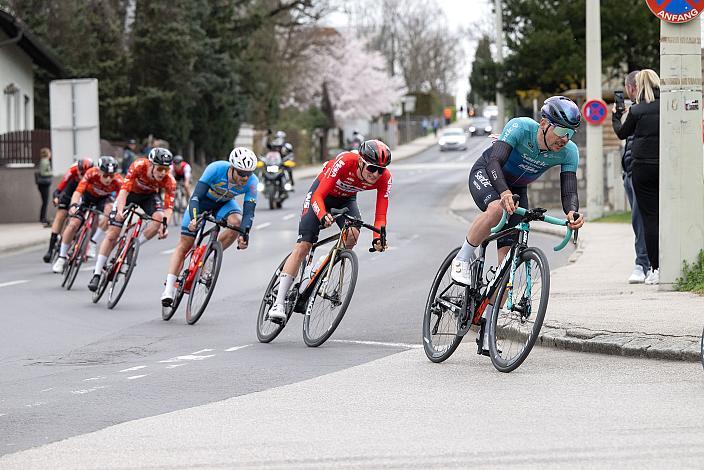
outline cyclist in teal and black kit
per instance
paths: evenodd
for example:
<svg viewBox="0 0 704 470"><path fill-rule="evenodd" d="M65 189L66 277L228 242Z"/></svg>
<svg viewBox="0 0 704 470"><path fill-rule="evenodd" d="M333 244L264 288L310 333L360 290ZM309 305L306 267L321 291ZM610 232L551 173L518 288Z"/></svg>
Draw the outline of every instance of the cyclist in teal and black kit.
<svg viewBox="0 0 704 470"><path fill-rule="evenodd" d="M198 182L191 197L188 209L183 218L181 230L181 238L171 258L164 291L161 297L162 306L169 307L173 301L177 276L182 267L185 256L193 245L196 236L198 215L204 211L210 211L217 220L225 220L231 226L250 229L252 225L256 206L258 178L253 174L257 163L257 157L250 149L239 147L232 150L228 161L217 161L208 165ZM237 240L239 249L246 249L248 245L248 237L226 228L219 234L219 240L225 250ZM241 209L234 197L244 193L243 205Z"/></svg>
<svg viewBox="0 0 704 470"><path fill-rule="evenodd" d="M491 228L499 223L504 209L513 216L509 219L509 226L516 225L520 219L514 214L515 206L512 195L520 195L519 207L528 208L527 186L551 167L560 165L561 196L563 209L573 230L579 229L585 223L581 214L576 220L574 215L579 209L576 172L578 168L579 154L577 146L570 140L579 126L581 118L579 109L575 103L563 96L553 96L545 101L541 111L541 123L526 117L512 119L505 126L499 138L477 161L470 172L469 187L473 200L482 212L471 225L462 247L452 264L451 276L454 281L466 285L470 283L470 265L478 257L477 248L489 236ZM503 259L514 241L511 236L497 240L499 260Z"/></svg>

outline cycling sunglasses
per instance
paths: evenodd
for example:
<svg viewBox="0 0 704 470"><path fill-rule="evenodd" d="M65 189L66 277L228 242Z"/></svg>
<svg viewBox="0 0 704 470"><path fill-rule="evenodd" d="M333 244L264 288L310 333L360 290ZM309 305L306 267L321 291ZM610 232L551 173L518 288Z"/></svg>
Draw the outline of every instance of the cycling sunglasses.
<svg viewBox="0 0 704 470"><path fill-rule="evenodd" d="M553 131L558 137L562 137L567 136L568 140L571 140L574 135L576 131L573 129L566 128L553 125Z"/></svg>
<svg viewBox="0 0 704 470"><path fill-rule="evenodd" d="M379 166L370 164L365 162L366 168L369 172L383 174L386 168L384 167Z"/></svg>
<svg viewBox="0 0 704 470"><path fill-rule="evenodd" d="M254 173L251 171L247 171L236 169L235 168L235 172L236 172L238 176L242 177L242 178L251 176Z"/></svg>

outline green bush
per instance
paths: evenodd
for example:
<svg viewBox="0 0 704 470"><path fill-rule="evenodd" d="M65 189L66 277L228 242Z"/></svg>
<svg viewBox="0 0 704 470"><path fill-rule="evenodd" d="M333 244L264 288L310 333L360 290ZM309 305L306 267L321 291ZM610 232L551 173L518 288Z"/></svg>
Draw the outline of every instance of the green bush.
<svg viewBox="0 0 704 470"><path fill-rule="evenodd" d="M683 264L683 276L677 279L674 286L677 291L691 291L704 296L704 250L700 250L697 260L694 264L690 265L685 261Z"/></svg>

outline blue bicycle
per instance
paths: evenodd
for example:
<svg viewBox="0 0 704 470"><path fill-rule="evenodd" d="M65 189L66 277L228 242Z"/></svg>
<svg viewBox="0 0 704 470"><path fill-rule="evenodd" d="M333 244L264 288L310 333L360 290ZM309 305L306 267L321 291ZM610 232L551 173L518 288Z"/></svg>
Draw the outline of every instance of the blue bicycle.
<svg viewBox="0 0 704 470"><path fill-rule="evenodd" d="M546 255L538 248L527 245L531 222L540 221L566 227L565 238L553 250L558 251L564 248L569 242L573 232L567 225L567 220L545 215L546 209L539 208L531 209L517 208L515 212L523 218L516 226L503 229L509 216L505 211L499 224L491 230L492 234L482 243L478 258L472 265L471 284L467 286L454 282L450 275L451 264L460 248L452 250L441 265L433 281L426 305L423 324L423 344L426 355L433 362L439 363L450 357L473 325L479 326L478 354L482 354L484 335L489 334L489 355L495 368L502 372L510 372L520 366L527 357L535 343L542 325L547 308L550 286L550 272ZM497 268L491 266L484 276L485 252L489 243L504 236L514 234L518 235L509 252ZM482 316L489 304L494 306L487 322ZM577 236L576 231L573 238L576 244Z"/></svg>

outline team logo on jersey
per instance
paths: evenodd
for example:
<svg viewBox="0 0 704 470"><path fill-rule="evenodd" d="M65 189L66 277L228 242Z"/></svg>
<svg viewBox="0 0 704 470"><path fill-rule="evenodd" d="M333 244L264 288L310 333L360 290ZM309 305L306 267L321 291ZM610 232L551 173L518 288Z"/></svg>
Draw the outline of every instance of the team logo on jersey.
<svg viewBox="0 0 704 470"><path fill-rule="evenodd" d="M481 187L479 183L475 180L474 182L473 180L473 184L479 191L481 188Z"/></svg>
<svg viewBox="0 0 704 470"><path fill-rule="evenodd" d="M491 184L487 177L480 171L481 172L477 172L475 178L485 187L489 187Z"/></svg>
<svg viewBox="0 0 704 470"><path fill-rule="evenodd" d="M332 177L336 177L340 169L344 166L345 162L341 159L339 159L334 165L331 170L330 175Z"/></svg>
<svg viewBox="0 0 704 470"><path fill-rule="evenodd" d="M310 203L312 196L312 192L308 192L303 205L304 210L306 210L310 207Z"/></svg>

